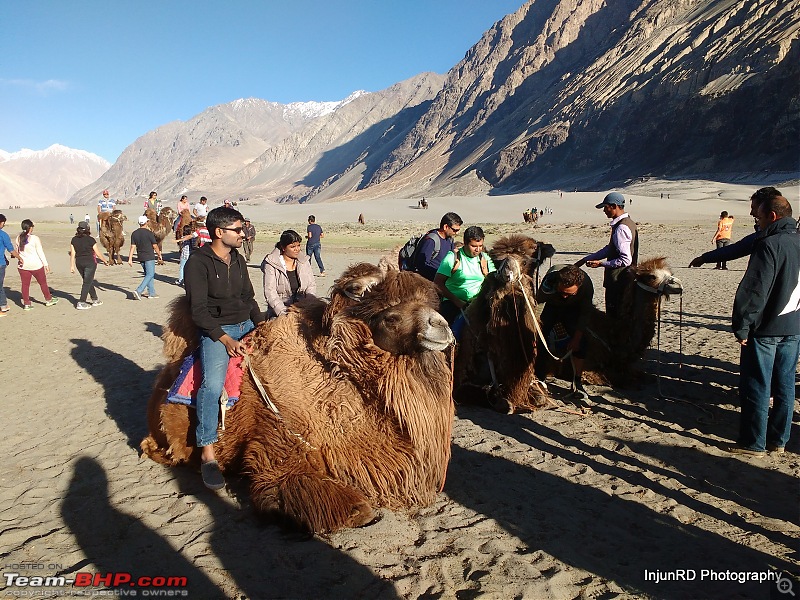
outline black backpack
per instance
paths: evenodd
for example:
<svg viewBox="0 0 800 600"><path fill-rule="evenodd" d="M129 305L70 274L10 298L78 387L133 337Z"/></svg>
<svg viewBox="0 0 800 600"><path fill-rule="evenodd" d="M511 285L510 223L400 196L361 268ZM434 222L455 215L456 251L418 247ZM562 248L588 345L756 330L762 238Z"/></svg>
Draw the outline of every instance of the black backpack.
<svg viewBox="0 0 800 600"><path fill-rule="evenodd" d="M415 236L409 239L399 252L398 259L399 270L416 271L415 264L421 243L424 238L428 237L434 241L434 250L431 256L432 260L439 254L441 247L441 239L435 229L423 235Z"/></svg>

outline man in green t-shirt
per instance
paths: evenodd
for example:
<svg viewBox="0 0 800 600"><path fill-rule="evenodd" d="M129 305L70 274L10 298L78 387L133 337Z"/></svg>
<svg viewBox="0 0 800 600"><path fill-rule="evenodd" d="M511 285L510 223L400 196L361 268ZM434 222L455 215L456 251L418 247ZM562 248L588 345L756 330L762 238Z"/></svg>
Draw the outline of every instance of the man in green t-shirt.
<svg viewBox="0 0 800 600"><path fill-rule="evenodd" d="M452 326L461 312L478 293L485 277L496 269L490 257L483 252L484 244L484 232L479 226L472 226L465 229L464 234L464 245L458 250L449 252L442 260L437 271L434 281L443 299L439 311Z"/></svg>

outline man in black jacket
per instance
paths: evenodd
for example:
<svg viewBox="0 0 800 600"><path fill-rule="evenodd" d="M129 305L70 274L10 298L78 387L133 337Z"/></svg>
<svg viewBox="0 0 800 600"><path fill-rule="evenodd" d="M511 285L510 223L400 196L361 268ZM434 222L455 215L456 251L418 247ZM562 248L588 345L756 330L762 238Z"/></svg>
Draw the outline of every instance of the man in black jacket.
<svg viewBox="0 0 800 600"><path fill-rule="evenodd" d="M725 448L732 453L757 456L764 455L766 450L782 454L789 437L795 398L795 376L800 348L800 241L790 203L779 195L760 204L756 215L759 232L747 269L735 296L732 319L732 329L741 347L739 393L741 405L740 428L737 444ZM773 398L772 411L769 406L771 394Z"/></svg>
<svg viewBox="0 0 800 600"><path fill-rule="evenodd" d="M185 284L193 321L200 331L200 354L203 377L196 401L198 424L196 430L197 446L201 448L201 471L205 485L213 490L223 488L225 482L216 460L213 445L218 439L219 400L223 389L229 358L246 354L245 344L240 340L265 318L256 301L253 287L248 274L246 261L236 250L242 246L244 235L243 217L237 210L227 207L220 207L209 212L205 222L212 240L191 255L185 266Z"/></svg>

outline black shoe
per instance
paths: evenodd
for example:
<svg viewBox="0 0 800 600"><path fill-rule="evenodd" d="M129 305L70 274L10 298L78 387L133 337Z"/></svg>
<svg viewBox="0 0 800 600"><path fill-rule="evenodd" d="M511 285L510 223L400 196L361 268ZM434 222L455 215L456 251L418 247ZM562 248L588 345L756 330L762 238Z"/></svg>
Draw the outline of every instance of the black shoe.
<svg viewBox="0 0 800 600"><path fill-rule="evenodd" d="M213 460L201 464L201 472L203 481L206 487L213 490L221 489L225 487L225 481L217 461Z"/></svg>

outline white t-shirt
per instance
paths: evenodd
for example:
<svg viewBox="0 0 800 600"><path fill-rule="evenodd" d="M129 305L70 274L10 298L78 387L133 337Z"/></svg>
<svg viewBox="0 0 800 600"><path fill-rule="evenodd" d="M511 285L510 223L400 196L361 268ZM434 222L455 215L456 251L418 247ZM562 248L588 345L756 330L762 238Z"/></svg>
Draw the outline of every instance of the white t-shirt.
<svg viewBox="0 0 800 600"><path fill-rule="evenodd" d="M208 209L206 204L203 204L198 202L194 207L194 211L195 211L197 217L206 217L207 215Z"/></svg>

